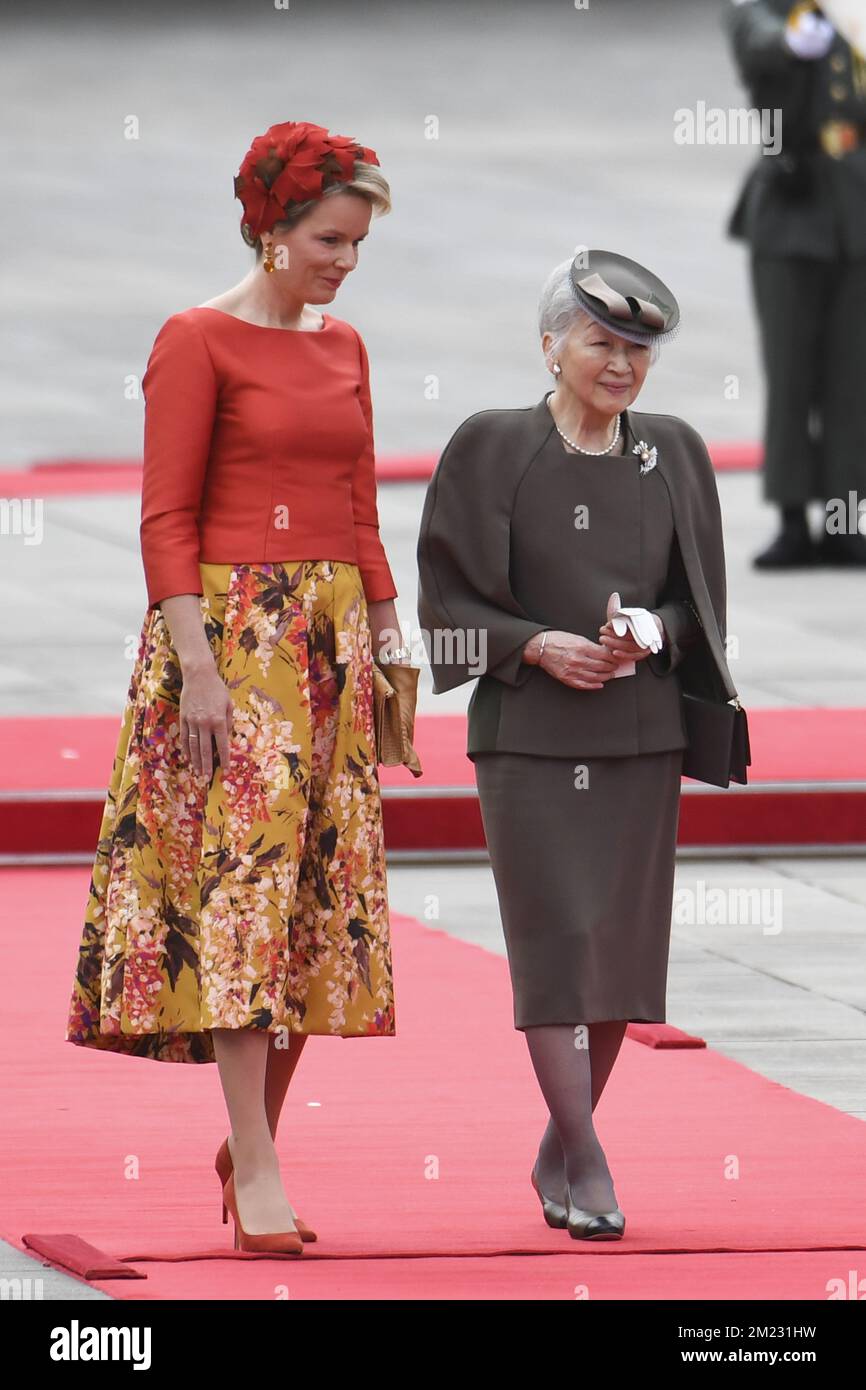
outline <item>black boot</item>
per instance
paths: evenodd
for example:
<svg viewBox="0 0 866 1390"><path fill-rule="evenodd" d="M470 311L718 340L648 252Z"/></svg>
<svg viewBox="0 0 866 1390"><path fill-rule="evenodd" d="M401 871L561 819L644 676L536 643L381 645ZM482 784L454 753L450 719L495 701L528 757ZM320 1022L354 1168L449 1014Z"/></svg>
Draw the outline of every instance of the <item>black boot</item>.
<svg viewBox="0 0 866 1390"><path fill-rule="evenodd" d="M779 534L770 546L753 558L753 566L760 569L806 567L816 564L816 548L811 538L805 506L800 504L782 506L782 526Z"/></svg>
<svg viewBox="0 0 866 1390"><path fill-rule="evenodd" d="M825 530L815 545L816 557L820 564L827 566L849 567L866 565L866 538L858 532L852 534L844 533L830 533Z"/></svg>

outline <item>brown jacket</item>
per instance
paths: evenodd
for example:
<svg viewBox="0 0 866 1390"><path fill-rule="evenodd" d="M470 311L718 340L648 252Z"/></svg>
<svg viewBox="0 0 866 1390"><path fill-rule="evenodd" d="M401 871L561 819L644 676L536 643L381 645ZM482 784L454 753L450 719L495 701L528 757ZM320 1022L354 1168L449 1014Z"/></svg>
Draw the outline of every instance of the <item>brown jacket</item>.
<svg viewBox="0 0 866 1390"><path fill-rule="evenodd" d="M448 441L427 489L417 546L418 614L436 694L481 677L469 707L468 754L496 748L500 701L522 701L527 721L522 749L543 753L581 753L577 711L588 692L574 690L575 703L563 700L559 682L538 667L521 661L523 648L534 634L557 626L541 611L527 612L512 587L509 560L511 518L515 494L526 471L555 428L545 396L534 407L480 411L463 422ZM662 617L669 640L662 652L645 659L657 675L678 680L682 690L724 701L737 694L726 660L726 584L721 515L714 471L703 438L679 417L624 410L625 454L640 440L656 447L656 466L667 486L675 530L667 581L654 609ZM698 625L686 600L690 600L701 620ZM493 699L497 717L489 715ZM583 633L595 642L598 633Z"/></svg>

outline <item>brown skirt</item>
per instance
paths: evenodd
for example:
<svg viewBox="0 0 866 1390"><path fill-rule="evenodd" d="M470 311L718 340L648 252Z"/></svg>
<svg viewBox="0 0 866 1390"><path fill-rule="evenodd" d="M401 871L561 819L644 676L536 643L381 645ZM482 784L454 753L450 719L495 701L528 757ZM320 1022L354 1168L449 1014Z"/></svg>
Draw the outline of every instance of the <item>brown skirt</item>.
<svg viewBox="0 0 866 1390"><path fill-rule="evenodd" d="M683 749L623 757L565 758L502 752L477 753L474 762L481 812L500 909L513 991L515 1028L561 1023L576 1024L607 1020L664 1021Z"/></svg>

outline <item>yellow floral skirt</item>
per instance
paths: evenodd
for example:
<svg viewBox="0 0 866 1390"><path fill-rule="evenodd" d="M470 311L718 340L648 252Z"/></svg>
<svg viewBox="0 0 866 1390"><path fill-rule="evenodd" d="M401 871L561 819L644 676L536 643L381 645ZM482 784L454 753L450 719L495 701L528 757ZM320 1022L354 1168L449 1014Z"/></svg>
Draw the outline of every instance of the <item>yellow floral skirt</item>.
<svg viewBox="0 0 866 1390"><path fill-rule="evenodd" d="M360 571L352 563L322 560L240 565L201 563L203 623L216 665L234 703L230 768L224 773L215 748L213 777L196 774L182 753L179 738L180 667L161 608L148 608L142 629L101 824L67 1024L67 1042L169 1062L214 1062L211 1028L345 1036L394 1035L395 1025L384 844L373 726L371 633Z"/></svg>

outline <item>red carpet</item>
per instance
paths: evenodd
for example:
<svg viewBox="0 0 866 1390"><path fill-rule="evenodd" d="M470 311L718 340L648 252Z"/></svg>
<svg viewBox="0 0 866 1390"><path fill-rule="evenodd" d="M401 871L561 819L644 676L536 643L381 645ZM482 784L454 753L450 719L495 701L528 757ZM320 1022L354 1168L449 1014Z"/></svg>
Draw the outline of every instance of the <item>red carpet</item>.
<svg viewBox="0 0 866 1390"><path fill-rule="evenodd" d="M212 1157L227 1128L216 1068L150 1062L73 1047L63 1035L87 885L86 869L8 869L0 875L6 921L1 1058L5 1087L3 1238L24 1249L23 1235L74 1234L108 1256L130 1262L146 1279L105 1279L96 1283L117 1298L269 1298L285 1283L292 1298L503 1297L573 1298L584 1283L593 1298L827 1298L827 1282L862 1264L866 1225L862 1193L866 1132L863 1123L760 1077L708 1048L648 1048L628 1039L597 1117L628 1224L623 1242L592 1246L547 1228L527 1178L546 1116L522 1036L513 1027L506 961L404 916L393 915L398 1036L391 1039L309 1039L290 1092L278 1141L289 1197L320 1238L298 1261L233 1257L230 1227L223 1227Z"/></svg>
<svg viewBox="0 0 866 1390"><path fill-rule="evenodd" d="M1 469L0 474L0 495L7 497L69 495L95 493L141 492L141 459L131 458L86 459L73 457L60 457L33 462L29 467ZM375 462L378 482L428 481L440 456L436 452L416 455L379 456ZM752 471L761 467L762 447L753 443L724 442L707 445L716 471Z"/></svg>
<svg viewBox="0 0 866 1390"><path fill-rule="evenodd" d="M738 849L742 854L760 848L783 852L795 848L866 846L866 709L783 708L749 710L752 757L749 785L718 789L684 779L678 838L679 846ZM14 718L0 720L0 844L7 855L91 855L97 836L120 723L117 716ZM386 841L391 852L483 850L485 844L471 761L466 756L466 716L423 714L416 718L415 743L425 774L416 780L405 768L380 768Z"/></svg>

